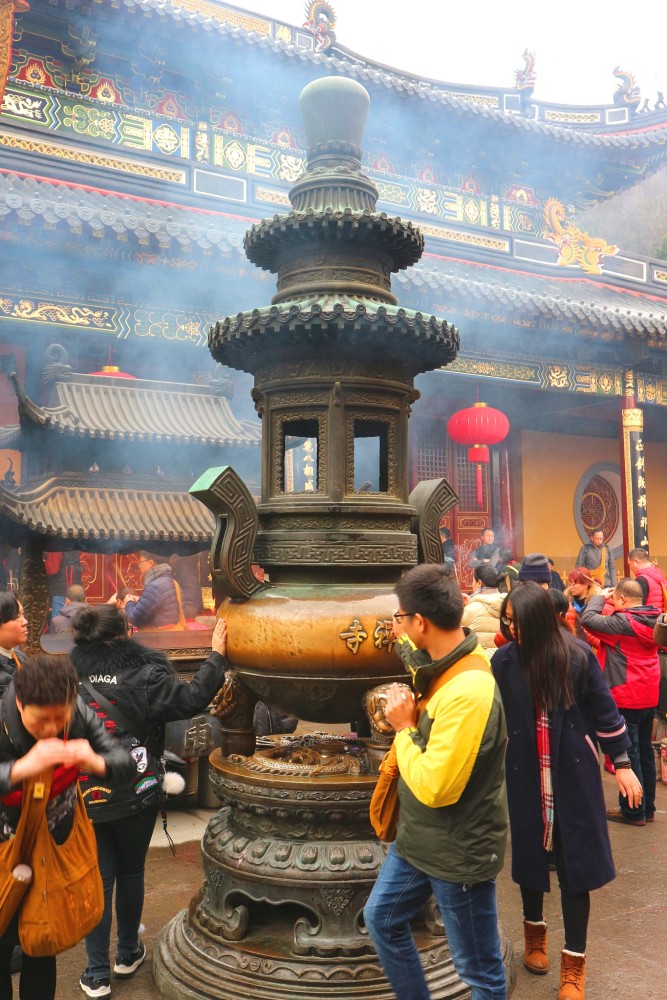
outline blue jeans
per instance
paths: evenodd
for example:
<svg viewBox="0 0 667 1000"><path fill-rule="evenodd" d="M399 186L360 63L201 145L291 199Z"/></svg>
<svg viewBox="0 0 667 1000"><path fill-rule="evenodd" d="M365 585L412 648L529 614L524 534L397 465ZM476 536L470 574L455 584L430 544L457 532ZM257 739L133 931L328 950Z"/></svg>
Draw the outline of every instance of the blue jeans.
<svg viewBox="0 0 667 1000"><path fill-rule="evenodd" d="M470 885L447 882L425 874L401 858L392 845L364 910L365 923L389 982L399 1000L429 1000L430 996L416 945L410 929L410 921L416 918L432 893L441 913L454 967L460 979L471 987L471 1000L507 1000L507 989L498 933L495 880Z"/></svg>
<svg viewBox="0 0 667 1000"><path fill-rule="evenodd" d="M116 889L116 915L118 938L117 960L129 962L131 954L138 948L138 937L144 898L144 877L145 861L159 808L155 805L142 812L113 821L95 824L99 866L104 890L104 912L100 924L84 939L88 960L88 972L96 979L108 978L110 974L109 948L112 919L112 900L114 885Z"/></svg>
<svg viewBox="0 0 667 1000"><path fill-rule="evenodd" d="M619 708L619 712L625 719L631 743L628 753L633 771L641 783L643 790L643 799L640 807L630 808L627 804L627 799L619 793L619 803L623 815L629 818L642 820L648 817L653 817L655 810L656 778L655 760L652 742L652 730L655 708L637 709Z"/></svg>
<svg viewBox="0 0 667 1000"><path fill-rule="evenodd" d="M51 621L57 616L61 614L65 605L66 599L65 595L51 596Z"/></svg>

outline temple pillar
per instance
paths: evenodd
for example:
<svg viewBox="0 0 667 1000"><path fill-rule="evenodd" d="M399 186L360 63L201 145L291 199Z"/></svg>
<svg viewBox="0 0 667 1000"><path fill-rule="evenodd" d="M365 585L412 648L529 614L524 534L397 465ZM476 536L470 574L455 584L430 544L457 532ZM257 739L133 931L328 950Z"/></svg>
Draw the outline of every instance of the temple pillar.
<svg viewBox="0 0 667 1000"><path fill-rule="evenodd" d="M511 550L512 554L516 554L516 543L515 514L509 455L509 450L507 446L499 448L500 468L499 482L500 496L500 504L499 508L500 522L502 526L505 546Z"/></svg>
<svg viewBox="0 0 667 1000"><path fill-rule="evenodd" d="M636 404L634 371L627 370L624 377L625 389L621 404L620 462L621 476L621 503L623 523L623 538L624 560L630 550L640 546L648 549L647 501L645 479L645 461L643 435L643 411Z"/></svg>
<svg viewBox="0 0 667 1000"><path fill-rule="evenodd" d="M29 9L29 4L24 0L0 0L0 105L1 105L11 65L15 15Z"/></svg>

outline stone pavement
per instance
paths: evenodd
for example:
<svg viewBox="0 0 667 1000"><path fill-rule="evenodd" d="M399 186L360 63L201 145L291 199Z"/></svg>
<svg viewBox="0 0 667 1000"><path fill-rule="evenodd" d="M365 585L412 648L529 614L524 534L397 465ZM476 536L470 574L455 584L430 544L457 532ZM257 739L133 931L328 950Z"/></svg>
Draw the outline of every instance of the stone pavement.
<svg viewBox="0 0 667 1000"><path fill-rule="evenodd" d="M616 881L592 894L592 908L589 932L587 1000L665 1000L667 996L667 787L658 784L656 822L643 828L609 825L617 872ZM192 810L179 815L172 811L169 821L170 831L186 841L178 845L175 859L164 846L152 846L148 857L144 919L149 959L130 981L111 980L113 1000L157 1000L151 969L152 944L157 931L178 911L187 906L202 877L198 842L210 811ZM553 971L540 978L526 972L520 962L522 950L522 928L519 891L509 877L509 860L498 884L500 915L518 955L518 980L513 1000L556 1000L562 931L557 888L545 899L550 938L549 950ZM59 957L57 1000L84 1000L77 981L85 966L85 952L82 945ZM604 774L604 786L608 805L616 805L615 780ZM164 844L161 828L153 843Z"/></svg>

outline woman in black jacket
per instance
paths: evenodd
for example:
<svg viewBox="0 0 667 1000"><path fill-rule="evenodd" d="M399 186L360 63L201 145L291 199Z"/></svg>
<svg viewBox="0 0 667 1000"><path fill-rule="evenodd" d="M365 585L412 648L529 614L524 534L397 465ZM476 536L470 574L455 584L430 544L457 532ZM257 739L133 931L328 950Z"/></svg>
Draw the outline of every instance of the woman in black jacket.
<svg viewBox="0 0 667 1000"><path fill-rule="evenodd" d="M213 633L211 654L190 682L179 681L167 657L134 641L124 613L112 605L89 605L79 611L72 622L75 646L70 657L82 682L82 695L113 735L129 749L137 763L137 774L132 782L98 782L93 776L83 779L82 789L88 812L94 823L105 896L105 913L98 927L85 940L89 964L79 983L88 997L105 997L111 995L109 955L113 892L115 883L118 944L114 973L121 977L130 977L144 961L147 950L138 936L144 897L145 861L159 807L161 769L159 761L164 750L165 722L187 718L204 710L223 683L226 668L226 622L219 618ZM84 684L120 710L122 722L107 714Z"/></svg>
<svg viewBox="0 0 667 1000"><path fill-rule="evenodd" d="M600 668L591 650L560 627L549 593L531 582L518 585L508 594L501 609L501 631L509 642L492 657L492 669L500 690L507 721L508 742L506 764L507 791L512 842L512 879L520 885L523 906L525 941L524 965L531 973L547 973L546 925L543 919L543 894L549 891L549 863L554 860L560 889L565 938L558 1000L584 1000L586 938L590 906L589 892L614 879L597 744L615 760L617 786L633 805L642 795L641 785L632 772L627 751L631 741Z"/></svg>
<svg viewBox="0 0 667 1000"><path fill-rule="evenodd" d="M24 780L55 769L46 814L49 829L56 843L62 845L70 833L77 801L76 786L80 768L105 783L128 782L136 771L134 761L106 731L93 711L78 696L78 679L69 660L61 656L38 655L26 660L5 692L0 703L0 841L5 841L15 834L23 804L21 785ZM20 979L20 1000L54 1000L56 985L56 957L34 958L25 954ZM12 990L10 967L12 952L18 941L19 908L0 940L0 998L11 1000Z"/></svg>

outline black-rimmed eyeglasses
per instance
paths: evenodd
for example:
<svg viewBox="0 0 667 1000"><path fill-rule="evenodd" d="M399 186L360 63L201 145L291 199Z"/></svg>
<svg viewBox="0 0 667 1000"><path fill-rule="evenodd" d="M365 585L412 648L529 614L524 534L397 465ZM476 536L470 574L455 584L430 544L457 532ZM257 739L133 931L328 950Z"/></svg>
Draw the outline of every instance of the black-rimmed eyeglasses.
<svg viewBox="0 0 667 1000"><path fill-rule="evenodd" d="M501 618L501 622L506 626L508 627L512 627L514 623L514 619L505 616Z"/></svg>
<svg viewBox="0 0 667 1000"><path fill-rule="evenodd" d="M415 613L403 613L393 612L392 616L394 620L399 621L406 617L413 617Z"/></svg>

